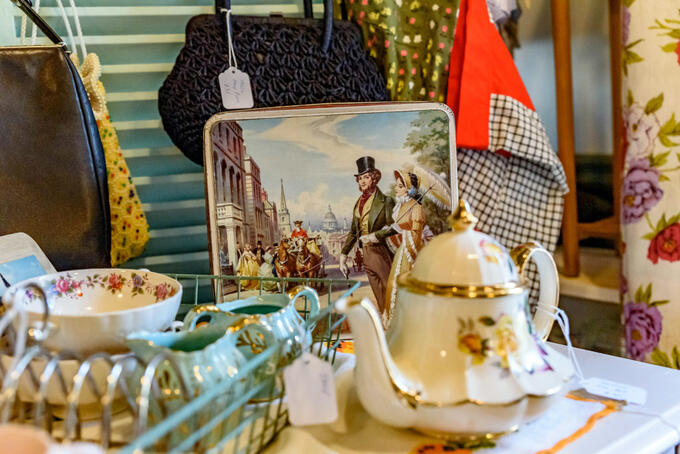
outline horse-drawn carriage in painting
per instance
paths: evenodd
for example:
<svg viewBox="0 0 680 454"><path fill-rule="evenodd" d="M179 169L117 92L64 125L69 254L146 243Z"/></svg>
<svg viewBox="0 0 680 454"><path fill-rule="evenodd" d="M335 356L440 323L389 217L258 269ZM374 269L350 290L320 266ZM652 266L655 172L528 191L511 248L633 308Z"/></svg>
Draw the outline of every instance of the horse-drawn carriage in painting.
<svg viewBox="0 0 680 454"><path fill-rule="evenodd" d="M309 238L305 236L288 239L282 239L279 244L275 258L274 264L277 276L289 278L293 277L306 278L322 278L326 276L324 262L322 255L315 238Z"/></svg>

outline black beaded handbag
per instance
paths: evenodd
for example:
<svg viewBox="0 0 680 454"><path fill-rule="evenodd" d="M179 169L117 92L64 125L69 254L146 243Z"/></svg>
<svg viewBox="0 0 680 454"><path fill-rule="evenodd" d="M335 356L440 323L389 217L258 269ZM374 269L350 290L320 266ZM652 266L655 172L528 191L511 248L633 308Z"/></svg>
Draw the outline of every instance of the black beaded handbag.
<svg viewBox="0 0 680 454"><path fill-rule="evenodd" d="M305 18L286 18L279 16L231 16L231 27L227 27L227 11L230 7L229 0L216 0L216 13L196 16L189 21L186 30L186 41L176 60L174 67L159 90L159 110L165 129L177 147L190 159L199 164L203 164L203 126L211 116L223 110L218 76L229 67L228 29L231 28L234 51L238 62L238 69L247 73L251 81L255 107L266 107L321 103L385 101L389 99L384 79L375 62L364 49L361 30L352 22L333 20L333 0L324 0L324 20L312 19L311 0L304 0Z"/></svg>

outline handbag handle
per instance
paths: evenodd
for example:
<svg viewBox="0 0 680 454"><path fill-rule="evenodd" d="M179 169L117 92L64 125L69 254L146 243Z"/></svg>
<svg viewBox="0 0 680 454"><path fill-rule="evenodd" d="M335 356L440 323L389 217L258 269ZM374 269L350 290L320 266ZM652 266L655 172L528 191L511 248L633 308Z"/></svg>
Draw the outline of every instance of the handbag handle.
<svg viewBox="0 0 680 454"><path fill-rule="evenodd" d="M326 53L330 46L330 42L332 34L333 22L333 0L324 0L324 29L322 35L322 40L321 47L323 52ZM215 0L215 6L216 14L221 15L226 15L222 10L231 8L231 0ZM312 0L303 0L304 14L306 18L313 18ZM26 1L24 0L11 0L14 1Z"/></svg>
<svg viewBox="0 0 680 454"><path fill-rule="evenodd" d="M47 38L57 45L66 45L59 36L47 23L42 17L35 12L28 0L9 0L16 6L39 28Z"/></svg>
<svg viewBox="0 0 680 454"><path fill-rule="evenodd" d="M303 0L304 17L307 18L313 18L313 9L312 0Z"/></svg>

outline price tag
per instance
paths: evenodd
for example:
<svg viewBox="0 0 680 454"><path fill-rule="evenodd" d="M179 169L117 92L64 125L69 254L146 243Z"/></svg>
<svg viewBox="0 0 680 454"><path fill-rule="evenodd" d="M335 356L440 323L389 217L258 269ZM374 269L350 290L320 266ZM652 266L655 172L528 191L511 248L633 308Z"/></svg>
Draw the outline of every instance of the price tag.
<svg viewBox="0 0 680 454"><path fill-rule="evenodd" d="M309 353L305 353L283 371L290 423L299 426L332 423L338 418L338 412L333 371L331 365Z"/></svg>
<svg viewBox="0 0 680 454"><path fill-rule="evenodd" d="M581 385L591 394L600 396L615 400L620 400L632 404L643 405L646 401L647 395L647 391L642 388L595 377L591 377L582 381Z"/></svg>
<svg viewBox="0 0 680 454"><path fill-rule="evenodd" d="M233 109L252 108L254 103L249 75L233 66L230 66L227 70L221 73L218 77L223 105L225 109Z"/></svg>

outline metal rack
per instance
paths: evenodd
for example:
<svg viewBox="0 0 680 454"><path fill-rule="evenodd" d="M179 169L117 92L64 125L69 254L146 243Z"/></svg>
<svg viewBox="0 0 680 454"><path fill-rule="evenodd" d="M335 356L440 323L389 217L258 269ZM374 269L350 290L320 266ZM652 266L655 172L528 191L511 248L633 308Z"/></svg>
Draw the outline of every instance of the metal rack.
<svg viewBox="0 0 680 454"><path fill-rule="evenodd" d="M0 380L0 422L12 422L43 427L54 439L92 441L107 449L119 449L121 453L156 452L208 452L257 453L288 423L282 379L284 342L272 346L252 359L233 376L200 393L190 387L173 358L161 353L147 363L133 354L115 355L100 352L84 358L72 352L49 352L37 342L41 334L40 327L27 326L25 313L15 308L5 308L0 321ZM313 343L308 350L330 362L334 360L344 318L332 313L334 294L339 297L351 294L359 285L357 281L321 279L287 279L184 274L171 276L195 288L184 302L183 307L200 303L201 289L210 288L219 299L226 284L235 285L238 299L242 296L242 281L259 281L259 295L267 281L274 281L280 293L296 285L324 286L328 291L328 306L310 320L307 300L299 310L306 320L306 329L312 332Z"/></svg>

